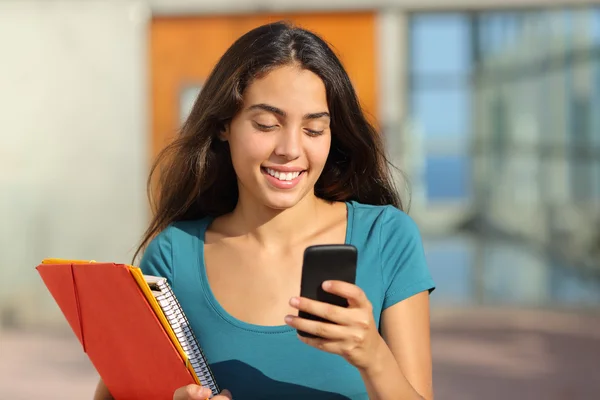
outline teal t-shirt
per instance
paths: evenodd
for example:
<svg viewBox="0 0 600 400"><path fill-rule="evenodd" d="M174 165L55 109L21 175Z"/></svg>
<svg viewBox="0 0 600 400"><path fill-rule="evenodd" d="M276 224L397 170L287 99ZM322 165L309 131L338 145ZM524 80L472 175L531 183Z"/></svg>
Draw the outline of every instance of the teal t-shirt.
<svg viewBox="0 0 600 400"><path fill-rule="evenodd" d="M230 389L235 400L274 399L353 399L368 399L365 386L357 369L340 356L324 352L309 346L299 340L295 330L287 325L275 326L259 326L240 321L229 314L215 299L208 282L204 262L204 232L211 222L211 217L198 220L173 223L152 240L145 251L140 266L144 274L165 276L171 285L209 362L219 386L223 389ZM356 284L363 289L372 304L375 321L379 327L381 311L417 293L434 290L434 284L426 263L420 233L415 223L407 214L391 206L373 206L347 201L347 224L346 243L354 245L358 250L358 260Z"/></svg>

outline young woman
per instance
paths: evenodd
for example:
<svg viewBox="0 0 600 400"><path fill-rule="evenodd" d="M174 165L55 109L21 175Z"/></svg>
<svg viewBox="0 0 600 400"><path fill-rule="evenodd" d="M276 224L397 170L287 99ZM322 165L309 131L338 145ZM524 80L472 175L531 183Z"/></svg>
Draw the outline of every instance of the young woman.
<svg viewBox="0 0 600 400"><path fill-rule="evenodd" d="M144 273L167 277L181 303L213 369L218 385L229 390L214 399L242 399L433 399L429 323L429 293L435 288L426 264L419 232L414 222L402 210L384 154L382 138L365 119L347 73L328 45L313 33L281 22L254 29L237 40L225 53L206 82L178 138L160 156L155 167L163 164L156 212L139 250L146 248L140 265ZM347 298L348 309L299 297L303 252L308 245L331 244L354 244L359 254L356 285L337 281L323 283L324 290ZM176 390L174 400L206 399L210 392L193 385ZM316 322L298 317L299 309L327 319L333 323ZM95 398L111 398L101 381ZM298 337L296 328L321 338Z"/></svg>

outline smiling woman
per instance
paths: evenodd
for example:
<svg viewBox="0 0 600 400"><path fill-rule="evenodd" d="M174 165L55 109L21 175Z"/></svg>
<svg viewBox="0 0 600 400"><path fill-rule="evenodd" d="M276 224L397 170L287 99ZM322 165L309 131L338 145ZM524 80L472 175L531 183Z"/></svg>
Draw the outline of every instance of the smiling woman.
<svg viewBox="0 0 600 400"><path fill-rule="evenodd" d="M241 399L416 399L432 397L429 333L429 293L435 288L425 261L419 230L403 210L392 181L381 138L366 119L343 65L323 40L313 33L284 23L274 23L254 29L241 37L225 52L208 79L178 137L159 157L152 173L162 166L157 209L138 251L145 251L140 266L146 274L166 276L207 356L219 384ZM303 253L309 245L345 243L356 247L358 255L355 284L338 281L323 282L323 290L345 298L349 307L340 307L299 296ZM178 388L173 399L203 399L209 396L198 386ZM327 323L299 317L299 310L326 319ZM96 399L109 397L101 381ZM298 337L297 329L317 337ZM228 392L214 398L229 398Z"/></svg>

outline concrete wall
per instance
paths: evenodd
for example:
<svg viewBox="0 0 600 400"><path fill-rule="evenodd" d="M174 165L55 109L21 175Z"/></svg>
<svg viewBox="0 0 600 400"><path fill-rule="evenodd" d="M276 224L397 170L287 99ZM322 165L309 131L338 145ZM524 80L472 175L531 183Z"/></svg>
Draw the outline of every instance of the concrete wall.
<svg viewBox="0 0 600 400"><path fill-rule="evenodd" d="M148 12L142 3L93 1L0 1L0 189L0 322L30 324L47 320L63 321L52 317L58 312L34 268L43 257L89 258L127 262L147 222L145 186L149 150L147 141L146 32Z"/></svg>

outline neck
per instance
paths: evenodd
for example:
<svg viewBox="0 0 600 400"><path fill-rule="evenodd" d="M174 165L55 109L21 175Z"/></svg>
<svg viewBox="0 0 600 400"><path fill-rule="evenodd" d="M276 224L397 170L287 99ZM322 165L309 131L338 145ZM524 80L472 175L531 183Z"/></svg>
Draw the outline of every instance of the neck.
<svg viewBox="0 0 600 400"><path fill-rule="evenodd" d="M308 195L293 207L283 210L272 209L253 202L239 201L231 216L231 221L239 233L257 241L261 246L270 247L275 246L279 247L286 244L295 243L307 236L307 229L315 225L309 222L318 220L324 202L313 195Z"/></svg>

